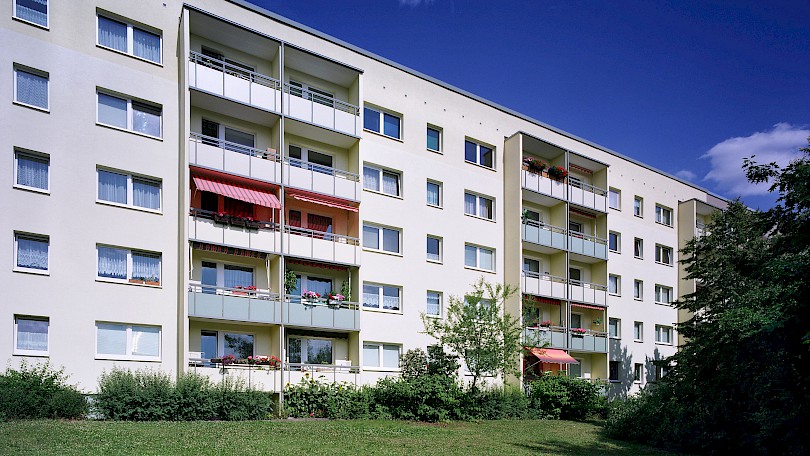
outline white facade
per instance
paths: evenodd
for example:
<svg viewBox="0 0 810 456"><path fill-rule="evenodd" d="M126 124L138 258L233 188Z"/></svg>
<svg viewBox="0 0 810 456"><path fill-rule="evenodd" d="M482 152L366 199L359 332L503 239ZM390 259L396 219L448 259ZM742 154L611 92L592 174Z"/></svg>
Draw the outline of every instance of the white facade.
<svg viewBox="0 0 810 456"><path fill-rule="evenodd" d="M36 357L62 366L84 390L93 391L99 374L114 365L172 371L194 369L217 378L221 372L208 361L228 354L279 357L292 368L258 371L234 366L226 371L276 392L308 371L331 380L367 383L397 372L397 354L432 343L422 332L422 313L443 313L451 296L462 296L477 279L511 283L539 302L536 323L550 318L556 331L533 329L579 360L579 376L606 379L614 362L616 392L631 392L656 376L650 361L675 352L677 310L656 302L656 285L675 299L693 283L679 282L677 251L708 207L723 203L705 191L626 158L242 2L149 2L47 3L47 15L8 1L0 32L4 46L0 90L12 95L0 109L8 127L0 140L5 151L1 227L8 242L0 254L8 267L0 273L5 290L0 316L10 335L0 340L0 354L13 359ZM521 160L528 155L565 168L574 177L559 181L521 169ZM348 294L342 303L300 299L304 290ZM656 222L656 204L670 211L670 226ZM283 284L290 271L298 277L296 289L288 294ZM644 240L643 259L633 257L634 237ZM611 209L607 189L620 190L619 207ZM610 233L620 234L620 247L607 253ZM508 313L524 314L519 298L507 304ZM633 215L634 196L643 198L643 216ZM643 295L634 300L634 280L643 281ZM634 321L644 325L641 340L633 338ZM619 332L609 336L610 319L620 320ZM538 223L520 218L527 210L538 214ZM610 289L610 276L620 277L620 289ZM642 364L642 377L634 383L635 364ZM570 331L582 327L582 338Z"/></svg>

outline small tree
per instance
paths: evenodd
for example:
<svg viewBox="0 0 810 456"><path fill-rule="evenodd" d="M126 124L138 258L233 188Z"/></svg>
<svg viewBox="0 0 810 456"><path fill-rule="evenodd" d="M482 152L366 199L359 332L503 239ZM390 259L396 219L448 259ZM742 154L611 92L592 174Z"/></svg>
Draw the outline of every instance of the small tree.
<svg viewBox="0 0 810 456"><path fill-rule="evenodd" d="M440 345L459 355L465 362L473 378L471 389L476 389L480 378L485 374L498 375L518 374L518 357L521 349L520 340L521 329L517 319L503 312L503 302L518 291L513 286L498 284L489 284L482 278L473 285L473 290L463 298L451 296L446 319L437 319L422 315L425 333L437 339Z"/></svg>

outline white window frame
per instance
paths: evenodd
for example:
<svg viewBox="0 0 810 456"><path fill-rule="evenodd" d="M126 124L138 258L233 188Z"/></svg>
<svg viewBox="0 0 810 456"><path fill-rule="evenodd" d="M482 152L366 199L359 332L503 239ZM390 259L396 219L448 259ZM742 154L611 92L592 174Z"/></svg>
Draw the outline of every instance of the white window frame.
<svg viewBox="0 0 810 456"><path fill-rule="evenodd" d="M97 243L96 246L96 275L95 280L101 282L117 283L158 288L162 288L164 281L162 252L149 251L140 249L134 249L108 244ZM109 277L103 277L98 275L99 247L111 248L127 251L126 279L121 279ZM160 263L160 285L151 285L144 283L134 283L129 280L133 280L132 273L133 273L132 260L133 253L155 256L158 256Z"/></svg>
<svg viewBox="0 0 810 456"><path fill-rule="evenodd" d="M366 247L363 243L363 249L369 251L401 256L403 249L402 241L403 241L402 229L388 226L380 225L369 222L363 222L363 232L367 228L372 228L377 230L377 236L379 248ZM387 250L384 250L384 230L396 231L398 235L398 244L399 250L395 252ZM365 234L363 237L365 242Z"/></svg>
<svg viewBox="0 0 810 456"><path fill-rule="evenodd" d="M609 274L608 286L609 294L615 296L621 296L621 276L613 274ZM615 278L615 285L616 283L615 291L610 292L611 284L611 280Z"/></svg>
<svg viewBox="0 0 810 456"><path fill-rule="evenodd" d="M666 246L659 244L655 244L655 262L662 265L673 266L674 262L674 248ZM664 252L668 250L669 254L669 262L663 262Z"/></svg>
<svg viewBox="0 0 810 456"><path fill-rule="evenodd" d="M42 275L50 275L50 269L51 265L50 256L50 236L34 233L18 231L14 231L13 256L13 272L21 272ZM43 270L43 269L30 268L21 266L18 266L18 238L21 237L42 242L46 242L48 247L48 268Z"/></svg>
<svg viewBox="0 0 810 456"><path fill-rule="evenodd" d="M609 251L615 253L621 253L621 233L613 231L609 231L608 243ZM615 236L616 240L616 249L610 249L610 237L611 235Z"/></svg>
<svg viewBox="0 0 810 456"><path fill-rule="evenodd" d="M101 204L132 209L155 213L162 214L163 204L162 180L158 178L129 173L128 172L100 166L98 165L96 175L96 203ZM126 176L127 180L127 204L99 199L98 195L99 175L99 171L103 171ZM159 186L159 202L160 208L154 209L135 205L134 202L133 180L148 181Z"/></svg>
<svg viewBox="0 0 810 456"><path fill-rule="evenodd" d="M610 209L621 211L621 190L610 187L608 193L608 204ZM616 196L616 206L613 206L611 200L614 193Z"/></svg>
<svg viewBox="0 0 810 456"><path fill-rule="evenodd" d="M13 187L16 188L41 193L46 194L50 194L50 190L51 184L50 180L51 176L50 169L50 155L43 153L15 147L14 150L14 159L13 168L14 166ZM44 189L25 185L18 183L19 160L19 156L28 157L35 160L47 160L48 164L48 177L47 188Z"/></svg>
<svg viewBox="0 0 810 456"><path fill-rule="evenodd" d="M402 199L403 197L403 190L402 183L403 183L402 172L368 163L364 163L363 168L363 190L384 195ZM384 192L383 177L385 173L396 176L398 193L396 194ZM366 186L365 173L366 168L377 172L379 187L378 189L371 188Z"/></svg>
<svg viewBox="0 0 810 456"><path fill-rule="evenodd" d="M364 110L363 115L366 116L366 110L374 111L378 116L380 131L377 131L366 128L365 123L365 117L363 121L363 129L366 131L372 132L383 136L389 138L401 141L404 131L403 115L375 105L366 104L363 106ZM384 115L386 114L399 119L399 137L385 134L385 130Z"/></svg>
<svg viewBox="0 0 810 456"><path fill-rule="evenodd" d="M665 305L671 304L673 296L673 288L667 286L656 284L655 287L655 303L658 304L667 304ZM662 301L659 299L666 289L668 295L669 301Z"/></svg>
<svg viewBox="0 0 810 456"><path fill-rule="evenodd" d="M427 206L442 209L443 207L443 184L442 182L430 179L427 179L425 188L426 192L426 202ZM427 201L427 184L435 184L438 188L438 205L434 205Z"/></svg>
<svg viewBox="0 0 810 456"><path fill-rule="evenodd" d="M673 209L663 206L659 204L656 204L655 209L655 222L662 225L670 227L674 226L673 225ZM665 217L665 214L668 214L668 217Z"/></svg>
<svg viewBox="0 0 810 456"><path fill-rule="evenodd" d="M131 324L118 322L102 321L95 321L95 341L94 345L95 355L95 359L117 360L138 361L161 361L163 344L162 337L163 335L162 326L158 325L140 324ZM107 325L111 325L122 326L126 328L127 343L126 348L127 353L123 355L111 354L104 354L98 353L98 324ZM133 328L144 328L142 327L154 328L158 328L159 332L159 338L158 355L154 356L136 355L132 354L133 347L132 334Z"/></svg>
<svg viewBox="0 0 810 456"><path fill-rule="evenodd" d="M496 170L496 148L494 147L471 138L467 137L465 140L465 156L464 158L466 163L470 163L483 168L491 170ZM485 165L481 163L482 159L481 151L481 147L483 147L490 150L492 155L492 166L490 167ZM468 142L474 144L476 147L476 161L471 161L467 160L466 153L466 143Z"/></svg>
<svg viewBox="0 0 810 456"><path fill-rule="evenodd" d="M50 78L48 72L23 65L15 63L13 65L13 103L17 105L26 107L48 113L50 113ZM17 98L18 90L17 92L18 79L17 77L19 72L21 72L43 78L46 80L46 92L47 105L44 107L31 104L18 100Z"/></svg>
<svg viewBox="0 0 810 456"><path fill-rule="evenodd" d="M469 243L465 243L465 252L464 257L465 259L464 268L493 273L496 272L496 250L493 248L481 246L475 244ZM483 250L487 250L491 252L492 260L492 269L485 269L480 267L481 259L480 261L481 251ZM476 249L476 266L471 266L466 264L466 247L471 247Z"/></svg>
<svg viewBox="0 0 810 456"><path fill-rule="evenodd" d="M243 331L229 330L217 330L205 329L208 331L217 331L217 355L221 357L221 356L225 356L225 351L224 353L226 343L225 338L226 335L230 335L249 336L253 337L253 353L248 356L253 356L257 355L256 350L257 338L255 333Z"/></svg>
<svg viewBox="0 0 810 456"><path fill-rule="evenodd" d="M615 318L609 318L608 326L608 330L609 338L614 339L621 339L621 319ZM610 327L612 322L615 322L616 334L614 335L610 335Z"/></svg>
<svg viewBox="0 0 810 456"><path fill-rule="evenodd" d="M643 379L644 371L644 367L643 363L634 363L633 378L633 382L637 384L638 384L642 383Z"/></svg>
<svg viewBox="0 0 810 456"><path fill-rule="evenodd" d="M464 194L464 213L465 215L488 221L496 221L495 215L496 213L496 202L494 198L489 196L484 195L474 192L465 189ZM491 218L484 217L479 214L481 201L482 199L490 201L491 209ZM471 214L466 211L466 201L467 195L475 197L476 201L474 206L475 208L475 213Z"/></svg>
<svg viewBox="0 0 810 456"><path fill-rule="evenodd" d="M225 123L218 120L214 120L207 116L201 119L201 130L204 122L208 122L217 124L217 135L215 138L221 141L227 141L226 136L226 130L230 130L247 135L253 136L253 146L247 146L236 143L231 143L238 145L229 146L229 144L223 144L224 148L233 147L241 150L245 150L239 148L251 148L256 149L257 144L256 139L258 135L256 131L252 130L251 131L245 130L239 127L232 126L231 124ZM302 156L304 155L303 148L302 149ZM202 135L202 131L200 131L200 135Z"/></svg>
<svg viewBox="0 0 810 456"><path fill-rule="evenodd" d="M655 341L657 344L668 345L673 345L673 336L674 334L672 326L660 325L655 325ZM663 341L661 336L666 333L668 341Z"/></svg>
<svg viewBox="0 0 810 456"><path fill-rule="evenodd" d="M634 197L634 216L636 217L643 218L643 198L636 195Z"/></svg>
<svg viewBox="0 0 810 456"><path fill-rule="evenodd" d="M361 306L363 310L381 312L401 314L403 311L403 306L404 302L403 297L403 287L396 285L386 284L375 282L363 282L361 292ZM398 289L398 301L399 309L389 309L384 307L383 300L384 300L383 287L388 287ZM366 285L370 286L377 287L377 294L379 307L367 306L364 298Z"/></svg>
<svg viewBox="0 0 810 456"><path fill-rule="evenodd" d="M12 5L12 15L13 19L47 30L49 30L50 20L50 3L46 0L46 25L41 24L21 18L17 14L17 0L13 0Z"/></svg>
<svg viewBox="0 0 810 456"><path fill-rule="evenodd" d="M427 290L426 295L426 302L425 300L426 307L425 316L432 318L442 318L443 312L443 293L439 291L431 290ZM428 313L428 306L427 308L429 296L432 293L438 295L438 314L434 314Z"/></svg>
<svg viewBox="0 0 810 456"><path fill-rule="evenodd" d="M153 139L163 140L164 126L164 114L163 105L146 100L136 98L101 88L97 88L96 93L96 124L101 126L131 133ZM99 95L102 94L111 97L127 101L127 111L126 115L127 123L127 127L122 127L102 122L99 118ZM134 130L133 125L134 110L132 106L133 102L145 104L160 110L160 135L156 136Z"/></svg>
<svg viewBox="0 0 810 456"><path fill-rule="evenodd" d="M634 251L634 258L641 259L645 258L644 257L644 245L643 238L634 237L634 243L633 247ZM637 253L636 251L636 246L638 242L639 248Z"/></svg>
<svg viewBox="0 0 810 456"><path fill-rule="evenodd" d="M162 31L156 28L137 23L123 17L98 10L96 16L96 45L100 48L132 57L139 60L162 66L163 60L164 43L163 38ZM123 51L109 47L100 43L99 34L99 17L103 17L109 20L121 23L127 26L127 51ZM154 61L134 54L134 28L157 36L160 42L160 61Z"/></svg>
<svg viewBox="0 0 810 456"><path fill-rule="evenodd" d="M49 357L50 339L50 319L49 317L14 314L13 343L13 355L26 356L34 356ZM43 321L47 323L47 346L45 350L40 350L22 349L18 348L18 334L19 330L18 325L18 320L22 320Z"/></svg>
<svg viewBox="0 0 810 456"><path fill-rule="evenodd" d="M643 342L644 340L643 326L643 322L638 321L634 321L634 327L633 331L634 342ZM635 337L637 332L639 337ZM636 331L636 328L638 328L638 331Z"/></svg>
<svg viewBox="0 0 810 456"><path fill-rule="evenodd" d="M439 263L439 264L443 263L443 237L428 234L426 237L426 261L434 263ZM427 252L427 239L432 239L438 240L438 258L434 259L429 257L429 252Z"/></svg>
<svg viewBox="0 0 810 456"><path fill-rule="evenodd" d="M402 354L402 344L377 342L363 341L363 366L364 370L383 371L388 371L393 372L398 371L401 369L399 365L399 359ZM397 362L397 367L384 366L384 347L397 347L398 351ZM375 366L367 364L367 360L365 356L366 348L368 346L376 346L377 352L377 365Z"/></svg>
<svg viewBox="0 0 810 456"><path fill-rule="evenodd" d="M431 124L427 124L426 129L426 150L440 154L443 153L443 129L440 127ZM429 147L427 145L428 130L432 130L438 132L438 149L432 149Z"/></svg>
<svg viewBox="0 0 810 456"><path fill-rule="evenodd" d="M638 279L634 279L634 300L639 300L639 301L643 300L643 299L644 291L643 293L644 288L643 281Z"/></svg>

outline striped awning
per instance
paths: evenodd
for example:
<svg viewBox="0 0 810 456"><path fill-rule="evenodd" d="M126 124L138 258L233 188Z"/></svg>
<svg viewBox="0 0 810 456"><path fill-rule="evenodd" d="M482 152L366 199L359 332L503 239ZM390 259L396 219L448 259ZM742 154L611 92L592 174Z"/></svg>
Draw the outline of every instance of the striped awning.
<svg viewBox="0 0 810 456"><path fill-rule="evenodd" d="M271 193L234 183L226 183L216 179L205 177L194 176L193 180L196 186L199 190L211 192L234 199L246 202L276 209L280 209L281 205L277 197Z"/></svg>
<svg viewBox="0 0 810 456"><path fill-rule="evenodd" d="M558 299L548 298L524 293L524 299L531 302L535 303L546 304L561 305L561 301Z"/></svg>
<svg viewBox="0 0 810 456"><path fill-rule="evenodd" d="M559 349L531 347L529 350L531 354L538 358L541 362L567 364L579 364L579 362L564 351Z"/></svg>
<svg viewBox="0 0 810 456"><path fill-rule="evenodd" d="M297 200L326 206L350 211L354 212L358 212L359 210L356 206L338 201L333 199L329 199L322 197L318 197L313 195L289 192L291 197Z"/></svg>
<svg viewBox="0 0 810 456"><path fill-rule="evenodd" d="M577 307L589 309L600 310L606 310L606 308L604 307L592 305L575 303L571 303L571 307Z"/></svg>

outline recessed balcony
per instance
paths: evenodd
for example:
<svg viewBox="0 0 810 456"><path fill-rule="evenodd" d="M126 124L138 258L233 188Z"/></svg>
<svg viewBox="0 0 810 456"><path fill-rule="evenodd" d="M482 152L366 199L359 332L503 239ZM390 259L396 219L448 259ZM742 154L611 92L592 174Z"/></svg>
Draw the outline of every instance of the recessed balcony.
<svg viewBox="0 0 810 456"><path fill-rule="evenodd" d="M607 260L607 239L574 231L570 231L568 236L569 242L569 248L571 252L587 256L604 260Z"/></svg>
<svg viewBox="0 0 810 456"><path fill-rule="evenodd" d="M574 204L602 212L607 212L607 190L579 181L569 180L568 187L568 193L569 201Z"/></svg>
<svg viewBox="0 0 810 456"><path fill-rule="evenodd" d="M565 328L560 326L551 326L547 327L530 327L524 328L522 336L522 344L530 346L546 346L554 348L566 348L566 339Z"/></svg>
<svg viewBox="0 0 810 456"><path fill-rule="evenodd" d="M293 297L283 303L283 319L285 324L294 326L357 331L360 331L360 312L358 303L345 301L339 302L331 302L320 300L310 301L297 297Z"/></svg>
<svg viewBox="0 0 810 456"><path fill-rule="evenodd" d="M286 157L283 162L284 172L284 184L290 186L347 200L359 201L362 190L359 174L307 162L297 159Z"/></svg>
<svg viewBox="0 0 810 456"><path fill-rule="evenodd" d="M191 133L189 140L189 164L263 181L277 183L281 183L281 158L273 150L264 151L239 144L195 133Z"/></svg>
<svg viewBox="0 0 810 456"><path fill-rule="evenodd" d="M278 80L266 75L260 74L193 51L189 54L189 68L188 77L190 87L261 109L277 113L281 112L281 84Z"/></svg>
<svg viewBox="0 0 810 456"><path fill-rule="evenodd" d="M523 241L528 242L542 246L549 247L562 250L566 250L566 230L562 228L546 224L534 220L524 219L522 222L522 237Z"/></svg>
<svg viewBox="0 0 810 456"><path fill-rule="evenodd" d="M283 108L284 114L296 119L353 136L359 136L360 124L359 107L350 103L339 100L322 92L309 91L301 87L284 83L283 88Z"/></svg>
<svg viewBox="0 0 810 456"><path fill-rule="evenodd" d="M194 317L244 322L281 324L281 307L279 295L268 291L243 288L231 288L203 285L198 282L190 282L188 290L188 317Z"/></svg>
<svg viewBox="0 0 810 456"><path fill-rule="evenodd" d="M602 306L606 306L607 296L607 287L604 285L574 280L571 280L569 286L569 300Z"/></svg>
<svg viewBox="0 0 810 456"><path fill-rule="evenodd" d="M522 271L522 291L523 293L560 299L566 299L566 278L560 277L528 271Z"/></svg>
<svg viewBox="0 0 810 456"><path fill-rule="evenodd" d="M541 194L564 200L566 196L565 192L566 188L565 184L561 181L549 178L540 173L532 173L525 169L521 171L521 180L522 188L528 190Z"/></svg>
<svg viewBox="0 0 810 456"><path fill-rule="evenodd" d="M569 349L572 350L607 353L608 349L607 344L607 334L599 331L585 330L586 332L578 334L573 332L569 334Z"/></svg>
<svg viewBox="0 0 810 456"><path fill-rule="evenodd" d="M192 209L188 221L188 235L190 240L277 254L281 249L281 234L279 225L275 222L261 221L256 221L248 218L234 217L223 214L197 209Z"/></svg>
<svg viewBox="0 0 810 456"><path fill-rule="evenodd" d="M359 264L360 254L359 238L346 235L332 233L285 225L283 229L284 243L284 254L321 261L335 263L353 265Z"/></svg>

